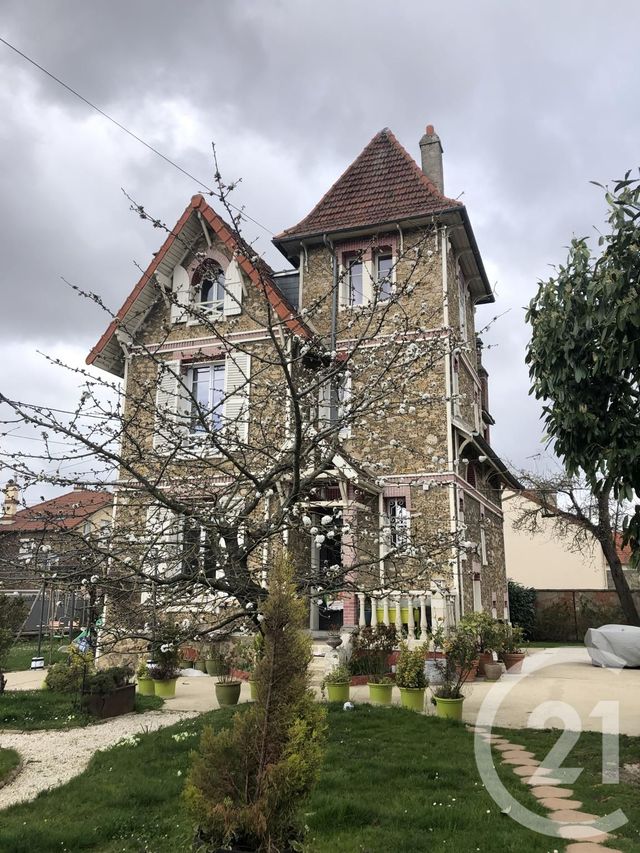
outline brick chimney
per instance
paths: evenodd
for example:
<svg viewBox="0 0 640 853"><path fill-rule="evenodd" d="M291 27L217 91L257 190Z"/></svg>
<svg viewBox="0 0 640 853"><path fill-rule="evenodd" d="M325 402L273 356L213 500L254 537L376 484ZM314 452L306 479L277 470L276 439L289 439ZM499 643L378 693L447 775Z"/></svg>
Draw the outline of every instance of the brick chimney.
<svg viewBox="0 0 640 853"><path fill-rule="evenodd" d="M11 479L7 483L4 489L4 496L3 513L0 519L0 525L4 525L11 524L17 512L19 504L19 488L15 481Z"/></svg>
<svg viewBox="0 0 640 853"><path fill-rule="evenodd" d="M422 169L424 173L438 189L441 194L444 194L443 173L443 164L442 157L443 151L439 136L435 133L433 125L427 125L425 133L420 142Z"/></svg>

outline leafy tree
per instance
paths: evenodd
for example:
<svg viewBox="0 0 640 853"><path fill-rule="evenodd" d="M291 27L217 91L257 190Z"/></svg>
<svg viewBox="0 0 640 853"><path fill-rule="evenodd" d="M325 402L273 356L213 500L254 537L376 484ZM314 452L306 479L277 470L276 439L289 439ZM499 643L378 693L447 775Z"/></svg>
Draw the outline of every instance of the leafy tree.
<svg viewBox="0 0 640 853"><path fill-rule="evenodd" d="M605 538L611 541L609 503L613 500L631 499L640 489L640 182L626 175L605 197L609 206L608 231L599 237L599 253L593 254L586 237L572 239L567 260L549 279L541 283L526 315L533 331L527 354L533 394L542 401L547 432L570 477L584 474L598 504L598 523ZM640 624L640 619L621 567L610 561L605 549L622 607L630 624ZM637 561L640 556L640 505L626 531Z"/></svg>
<svg viewBox="0 0 640 853"><path fill-rule="evenodd" d="M508 580L509 606L509 611L512 624L523 629L523 636L525 640L533 640L535 629L536 607L535 609L536 597L536 593L535 589L523 585L512 580Z"/></svg>
<svg viewBox="0 0 640 853"><path fill-rule="evenodd" d="M296 595L291 562L283 555L275 563L270 575L270 586L260 622L264 635L264 655L256 667L257 701L248 711L236 713L231 728L220 732L205 730L199 751L194 760L186 792L187 801L198 826L194 849L206 853L231 846L254 851L281 853L301 849L297 815L301 801L307 796L317 777L322 760L326 725L324 709L317 703L309 687L308 665L311 657L311 640L303 628L306 610L303 600Z"/></svg>

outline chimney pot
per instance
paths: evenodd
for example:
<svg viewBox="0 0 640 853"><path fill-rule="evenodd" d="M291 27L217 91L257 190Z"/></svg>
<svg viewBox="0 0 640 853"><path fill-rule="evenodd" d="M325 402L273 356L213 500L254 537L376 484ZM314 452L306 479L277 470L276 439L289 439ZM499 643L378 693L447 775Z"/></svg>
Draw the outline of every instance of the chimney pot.
<svg viewBox="0 0 640 853"><path fill-rule="evenodd" d="M425 135L421 138L420 143L422 166L423 172L436 187L440 194L444 194L442 153L443 151L439 136L435 132L433 125L430 124L426 126Z"/></svg>

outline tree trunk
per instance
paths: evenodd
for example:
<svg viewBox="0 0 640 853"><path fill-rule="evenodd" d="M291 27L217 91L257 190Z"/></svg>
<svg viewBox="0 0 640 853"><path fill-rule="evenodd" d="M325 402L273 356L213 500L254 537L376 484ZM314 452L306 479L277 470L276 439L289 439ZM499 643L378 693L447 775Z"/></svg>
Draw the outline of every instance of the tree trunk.
<svg viewBox="0 0 640 853"><path fill-rule="evenodd" d="M599 522L598 527L600 544L604 555L611 571L612 578L619 600L621 608L629 625L640 626L640 616L623 570L617 551L614 533L611 526L608 492L598 493L598 500Z"/></svg>

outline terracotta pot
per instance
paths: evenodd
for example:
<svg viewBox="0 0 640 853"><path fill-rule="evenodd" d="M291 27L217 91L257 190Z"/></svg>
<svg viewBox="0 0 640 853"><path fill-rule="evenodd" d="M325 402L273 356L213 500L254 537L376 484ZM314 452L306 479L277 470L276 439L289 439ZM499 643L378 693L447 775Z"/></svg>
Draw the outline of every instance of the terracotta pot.
<svg viewBox="0 0 640 853"><path fill-rule="evenodd" d="M513 674L516 673L520 673L522 669L522 663L526 655L523 653L503 653L502 658L508 672Z"/></svg>
<svg viewBox="0 0 640 853"><path fill-rule="evenodd" d="M476 659L473 666L465 678L464 683L470 683L474 682L476 678L478 673L478 669L479 661ZM457 674L460 674L460 667L456 667Z"/></svg>

